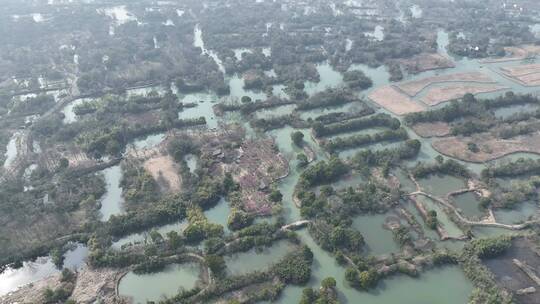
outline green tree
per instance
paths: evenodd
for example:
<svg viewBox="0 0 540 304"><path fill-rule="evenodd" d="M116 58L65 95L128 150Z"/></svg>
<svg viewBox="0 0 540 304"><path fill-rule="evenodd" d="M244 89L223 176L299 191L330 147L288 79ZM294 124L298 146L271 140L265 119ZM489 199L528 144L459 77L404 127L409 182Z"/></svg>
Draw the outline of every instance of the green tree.
<svg viewBox="0 0 540 304"><path fill-rule="evenodd" d="M297 154L297 159L298 163L297 164L297 168L303 168L307 166L309 162L308 163L308 159L306 155L302 153L298 153L300 154Z"/></svg>
<svg viewBox="0 0 540 304"><path fill-rule="evenodd" d="M321 284L322 288L326 289L331 288L335 288L336 286L336 280L332 277L328 277L324 279Z"/></svg>
<svg viewBox="0 0 540 304"><path fill-rule="evenodd" d="M175 231L171 231L167 233L167 238L169 246L172 250L177 249L183 245L183 241L180 235Z"/></svg>
<svg viewBox="0 0 540 304"><path fill-rule="evenodd" d="M294 144L300 147L303 143L304 135L303 133L299 131L296 131L291 134L291 138Z"/></svg>
<svg viewBox="0 0 540 304"><path fill-rule="evenodd" d="M273 189L269 195L269 199L273 202L280 202L282 201L283 197L282 193L278 190L277 189Z"/></svg>
<svg viewBox="0 0 540 304"><path fill-rule="evenodd" d="M225 274L226 265L225 261L223 257L218 255L208 255L206 256L205 257L205 263L207 267L211 270L213 274L219 277L220 277Z"/></svg>

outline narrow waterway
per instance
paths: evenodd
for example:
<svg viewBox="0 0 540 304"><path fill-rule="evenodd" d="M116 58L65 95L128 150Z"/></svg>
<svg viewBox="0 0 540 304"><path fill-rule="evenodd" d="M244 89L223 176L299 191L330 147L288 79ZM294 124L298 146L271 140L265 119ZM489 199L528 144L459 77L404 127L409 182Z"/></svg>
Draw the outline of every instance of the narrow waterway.
<svg viewBox="0 0 540 304"><path fill-rule="evenodd" d="M106 184L106 192L101 199L101 205L100 212L102 221L106 221L113 215L118 215L123 213L123 204L124 200L122 196L122 188L120 187L120 183L122 176L122 171L120 165L117 165L106 169L102 171L105 178Z"/></svg>

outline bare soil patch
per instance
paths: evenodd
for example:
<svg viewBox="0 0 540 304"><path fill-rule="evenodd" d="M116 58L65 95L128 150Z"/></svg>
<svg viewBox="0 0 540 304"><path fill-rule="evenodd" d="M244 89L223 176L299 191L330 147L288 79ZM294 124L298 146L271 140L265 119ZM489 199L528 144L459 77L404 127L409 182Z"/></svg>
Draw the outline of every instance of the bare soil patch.
<svg viewBox="0 0 540 304"><path fill-rule="evenodd" d="M500 68L503 75L515 81L524 86L540 86L540 64L528 64L524 65L514 66L508 67L504 67Z"/></svg>
<svg viewBox="0 0 540 304"><path fill-rule="evenodd" d="M427 138L432 137L441 137L446 136L450 134L450 127L447 123L443 122L434 122L432 123L421 123L415 124L412 128L419 136Z"/></svg>
<svg viewBox="0 0 540 304"><path fill-rule="evenodd" d="M494 92L507 89L509 88L503 86L494 84L481 86L477 85L457 84L452 84L444 87L436 87L432 88L427 91L426 95L421 98L420 97L420 101L430 106L434 106L439 104L445 102L456 99L461 98L467 93L476 94Z"/></svg>
<svg viewBox="0 0 540 304"><path fill-rule="evenodd" d="M438 69L451 68L455 67L453 61L449 58L440 54L422 53L411 58L399 61L405 68L410 74L415 74L426 71Z"/></svg>
<svg viewBox="0 0 540 304"><path fill-rule="evenodd" d="M425 107L417 103L409 97L404 94L400 93L398 90L391 86L385 86L375 90L368 96L372 101L390 111L395 114L400 115L416 112L420 112L425 110Z"/></svg>
<svg viewBox="0 0 540 304"><path fill-rule="evenodd" d="M433 146L438 152L464 161L475 162L484 162L500 158L506 155L519 152L540 153L540 131L529 135L520 136L509 139L502 139L496 138L488 133L476 134L471 137L449 137L433 142ZM480 151L476 153L469 150L467 144L469 143L475 143Z"/></svg>
<svg viewBox="0 0 540 304"><path fill-rule="evenodd" d="M415 96L423 90L430 85L437 83L452 82L461 82L484 83L496 83L492 78L485 74L480 72L470 72L466 73L458 73L454 74L429 77L422 79L398 84L397 87L403 92L411 97Z"/></svg>
<svg viewBox="0 0 540 304"><path fill-rule="evenodd" d="M514 66L500 68L507 76L514 77L522 76L540 72L540 64L528 64L524 65Z"/></svg>
<svg viewBox="0 0 540 304"><path fill-rule="evenodd" d="M160 187L162 191L167 192L173 193L181 191L181 179L178 173L180 168L178 166L170 155L159 155L149 159L144 162L144 167L152 176L156 181Z"/></svg>

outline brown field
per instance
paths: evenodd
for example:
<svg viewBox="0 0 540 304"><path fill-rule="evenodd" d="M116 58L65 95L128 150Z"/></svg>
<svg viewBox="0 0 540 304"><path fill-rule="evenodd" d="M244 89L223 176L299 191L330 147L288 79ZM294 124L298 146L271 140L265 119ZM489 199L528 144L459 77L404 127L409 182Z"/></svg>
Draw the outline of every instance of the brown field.
<svg viewBox="0 0 540 304"><path fill-rule="evenodd" d="M431 70L449 68L455 67L453 61L449 58L439 54L422 53L411 58L399 61L405 68L408 72L412 74L416 74L422 72Z"/></svg>
<svg viewBox="0 0 540 304"><path fill-rule="evenodd" d="M515 81L524 86L540 86L540 64L528 64L524 65L507 67L500 68L503 75Z"/></svg>
<svg viewBox="0 0 540 304"><path fill-rule="evenodd" d="M514 66L500 68L505 74L506 75L510 77L514 77L523 76L540 72L540 64L528 64L524 65Z"/></svg>
<svg viewBox="0 0 540 304"><path fill-rule="evenodd" d="M498 139L487 133L477 134L471 137L449 137L433 142L434 149L441 153L464 161L475 162L484 162L500 158L506 155L518 152L540 153L540 131L531 135L520 136L509 139ZM471 142L475 143L481 151L475 153L471 152L466 145Z"/></svg>
<svg viewBox="0 0 540 304"><path fill-rule="evenodd" d="M485 83L496 83L493 79L487 75L483 73L477 72L470 72L468 73L458 73L454 74L429 77L422 79L398 84L397 87L403 92L411 97L415 96L423 90L430 85L437 83L452 82L462 82Z"/></svg>
<svg viewBox="0 0 540 304"><path fill-rule="evenodd" d="M159 155L149 159L144 162L144 167L152 176L156 181L162 190L162 191L166 192L175 193L181 191L181 179L178 173L179 171L178 165L177 165L170 155Z"/></svg>
<svg viewBox="0 0 540 304"><path fill-rule="evenodd" d="M481 86L476 85L458 84L453 84L443 87L437 87L429 89L425 96L419 99L420 101L430 106L437 105L444 102L460 98L467 93L476 94L496 92L497 91L508 89L508 87L506 87L494 84Z"/></svg>
<svg viewBox="0 0 540 304"><path fill-rule="evenodd" d="M446 136L450 134L450 127L447 123L441 122L435 122L433 123L421 123L415 124L412 128L419 136L427 138L432 137L441 137Z"/></svg>
<svg viewBox="0 0 540 304"><path fill-rule="evenodd" d="M385 86L375 90L368 96L373 102L397 115L402 115L414 112L420 112L425 110L425 107L417 103L407 96L401 93L392 86Z"/></svg>

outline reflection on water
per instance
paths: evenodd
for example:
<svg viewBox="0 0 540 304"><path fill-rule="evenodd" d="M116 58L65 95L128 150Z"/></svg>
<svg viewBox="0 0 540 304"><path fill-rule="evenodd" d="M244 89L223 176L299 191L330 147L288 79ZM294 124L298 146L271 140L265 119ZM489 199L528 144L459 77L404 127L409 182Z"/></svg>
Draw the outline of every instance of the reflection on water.
<svg viewBox="0 0 540 304"><path fill-rule="evenodd" d="M187 290L192 289L195 285L198 279L200 271L200 265L192 263L168 265L164 270L157 273L139 275L132 272L128 273L120 282L118 288L119 294L131 298L135 304L144 304L148 301L158 301L163 296L171 297L177 294L180 288Z"/></svg>
<svg viewBox="0 0 540 304"><path fill-rule="evenodd" d="M4 295L15 290L20 287L43 279L60 272L53 263L50 257L40 257L32 262L24 262L22 267L17 269L8 268L4 272L0 273L0 296ZM88 251L87 247L81 244L73 244L74 248L65 253L64 267L72 269L79 269L84 263L88 255Z"/></svg>

